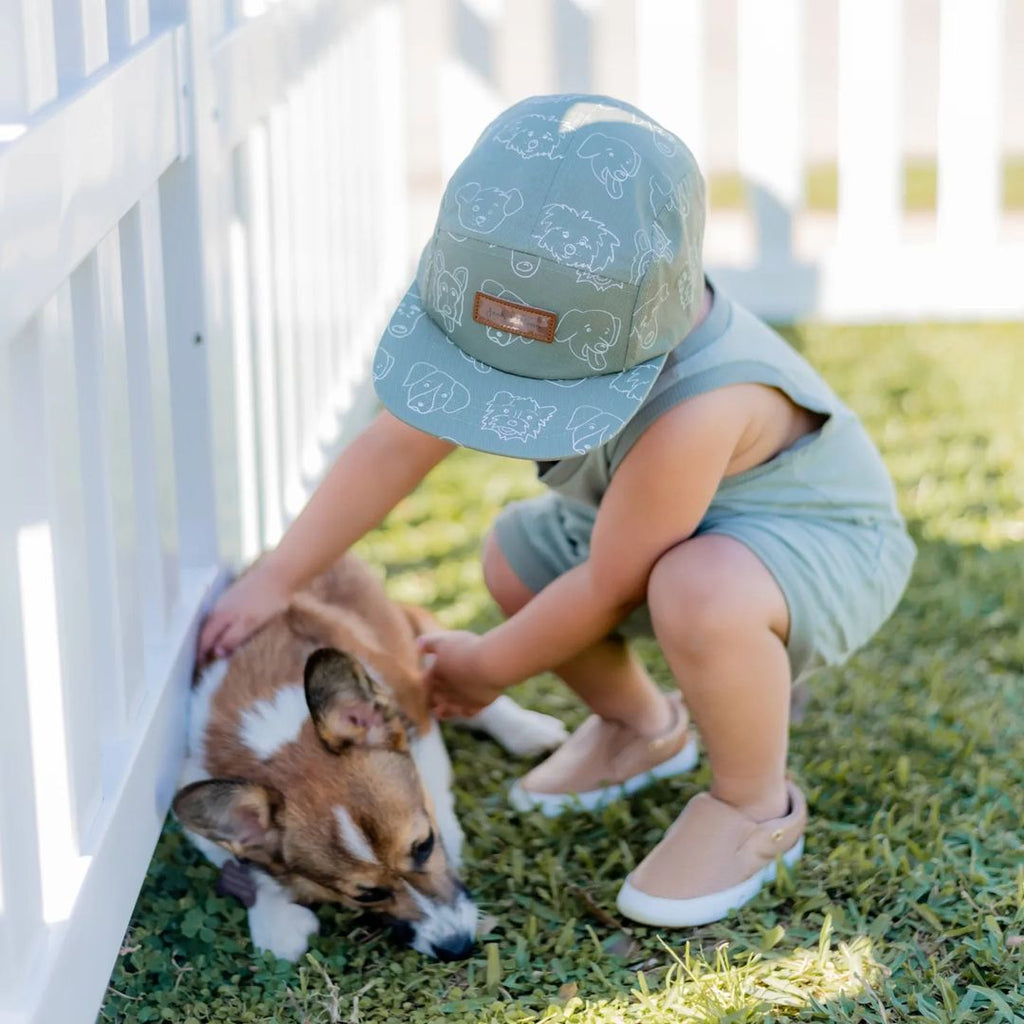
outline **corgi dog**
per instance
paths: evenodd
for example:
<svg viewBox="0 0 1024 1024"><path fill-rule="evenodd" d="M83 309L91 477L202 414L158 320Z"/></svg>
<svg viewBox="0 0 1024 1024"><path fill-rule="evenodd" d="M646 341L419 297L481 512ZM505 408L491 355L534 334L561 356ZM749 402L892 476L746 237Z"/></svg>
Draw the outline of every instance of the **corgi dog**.
<svg viewBox="0 0 1024 1024"><path fill-rule="evenodd" d="M347 555L293 598L289 606L228 659L213 662L198 676L191 698L187 759L173 809L190 839L222 871L219 886L246 903L253 946L294 962L305 952L319 922L308 905L328 901L378 913L390 921L399 937L424 955L446 960L465 958L473 949L478 910L459 877L463 836L455 815L450 763L438 725L431 717L416 636L438 627L426 611L392 603L371 571L353 555ZM558 747L567 734L558 719L524 709L503 695L465 723L492 736L510 752L524 757Z"/></svg>

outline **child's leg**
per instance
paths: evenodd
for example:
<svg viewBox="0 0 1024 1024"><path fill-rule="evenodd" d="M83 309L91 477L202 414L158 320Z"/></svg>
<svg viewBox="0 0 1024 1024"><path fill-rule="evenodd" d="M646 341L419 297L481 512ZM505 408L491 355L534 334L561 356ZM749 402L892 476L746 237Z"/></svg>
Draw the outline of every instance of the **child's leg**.
<svg viewBox="0 0 1024 1024"><path fill-rule="evenodd" d="M671 724L671 711L662 694L624 641L608 637L553 670L597 714L606 719L622 723L642 735L655 736ZM512 615L531 600L534 594L519 578L509 565L492 532L485 543L483 560L485 584L506 615Z"/></svg>
<svg viewBox="0 0 1024 1024"><path fill-rule="evenodd" d="M789 615L785 597L770 572L748 548L730 537L708 534L679 544L664 555L651 572L648 588L648 602L656 635L701 736L712 770L711 794L757 822L786 814L787 797L785 775L790 697L790 667L785 645L789 629Z"/></svg>

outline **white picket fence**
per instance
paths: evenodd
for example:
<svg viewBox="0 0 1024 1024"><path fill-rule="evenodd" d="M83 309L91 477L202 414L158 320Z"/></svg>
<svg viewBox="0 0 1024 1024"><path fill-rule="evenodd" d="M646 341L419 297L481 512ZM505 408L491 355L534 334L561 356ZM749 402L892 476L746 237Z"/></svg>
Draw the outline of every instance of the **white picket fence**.
<svg viewBox="0 0 1024 1024"><path fill-rule="evenodd" d="M709 0L0 0L0 479L7 481L0 519L0 1023L90 1020L94 1015L173 790L182 750L183 715L197 622L226 565L239 565L276 540L343 437L365 417L367 366L377 334L409 274L411 255L429 228L444 180L492 113L525 94L547 91L601 91L632 99L687 139L702 159L720 128L707 117L715 51L708 48ZM709 263L727 288L763 313L871 319L917 316L1019 316L1024 309L1024 249L1018 222L1001 210L998 196L1000 77L1005 8L1001 0L940 0L938 210L933 230L909 230L899 195L902 4L895 0L837 0L839 215L823 227L803 209L802 110L813 83L800 76L809 8L798 0L735 0L736 156L753 193L752 215L712 211Z"/></svg>
<svg viewBox="0 0 1024 1024"><path fill-rule="evenodd" d="M7 481L0 519L0 1021L85 1021L94 1017L169 803L182 755L184 710L200 607L218 584L219 565L247 560L276 538L324 464L360 392L374 341L408 277L402 147L388 146L389 161L373 158L382 124L401 124L400 7L394 3L339 4L334 0L256 6L182 0L0 0L0 268L0 476Z"/></svg>

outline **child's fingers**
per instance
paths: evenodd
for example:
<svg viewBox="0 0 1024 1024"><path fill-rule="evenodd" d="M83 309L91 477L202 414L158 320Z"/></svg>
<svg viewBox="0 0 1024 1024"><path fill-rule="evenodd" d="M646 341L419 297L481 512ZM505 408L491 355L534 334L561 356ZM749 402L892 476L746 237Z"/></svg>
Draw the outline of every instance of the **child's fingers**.
<svg viewBox="0 0 1024 1024"><path fill-rule="evenodd" d="M197 660L200 666L212 659L214 651L222 635L228 627L229 623L223 616L213 613L205 621L200 631L197 646Z"/></svg>
<svg viewBox="0 0 1024 1024"><path fill-rule="evenodd" d="M438 643L443 634L439 633L425 633L417 637L416 642L418 649L421 654L434 654Z"/></svg>
<svg viewBox="0 0 1024 1024"><path fill-rule="evenodd" d="M214 652L217 657L225 657L229 655L243 643L254 631L251 625L244 620L238 619L232 622L218 639L214 647Z"/></svg>

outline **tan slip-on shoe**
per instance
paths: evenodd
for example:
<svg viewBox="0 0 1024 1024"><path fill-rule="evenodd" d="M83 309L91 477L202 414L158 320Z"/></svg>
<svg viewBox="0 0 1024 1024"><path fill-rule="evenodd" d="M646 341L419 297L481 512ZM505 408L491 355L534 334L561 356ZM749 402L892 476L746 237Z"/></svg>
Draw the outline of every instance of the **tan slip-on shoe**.
<svg viewBox="0 0 1024 1024"><path fill-rule="evenodd" d="M618 798L637 791L656 779L680 774L694 768L698 758L696 739L689 729L689 717L679 694L672 694L668 698L673 720L669 728L656 737L645 737L621 724L591 714L558 750L511 787L509 800L520 811L537 809L549 817L575 807L586 810L598 809Z"/></svg>
<svg viewBox="0 0 1024 1024"><path fill-rule="evenodd" d="M706 792L693 797L656 847L625 880L616 900L621 914L644 924L672 927L695 926L717 921L755 897L765 883L775 879L778 857L790 867L801 857L807 814L806 800L794 784L787 782L790 805L785 816L759 823Z"/></svg>

